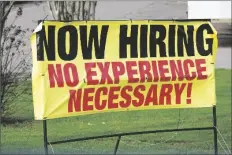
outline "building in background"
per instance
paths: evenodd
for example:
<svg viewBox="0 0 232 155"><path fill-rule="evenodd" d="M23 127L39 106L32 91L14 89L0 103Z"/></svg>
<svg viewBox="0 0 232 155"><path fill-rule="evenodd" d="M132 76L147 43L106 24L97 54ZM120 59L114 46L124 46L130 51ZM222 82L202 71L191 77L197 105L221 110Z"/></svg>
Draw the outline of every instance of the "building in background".
<svg viewBox="0 0 232 155"><path fill-rule="evenodd" d="M216 19L227 20L227 21L231 19L231 1L188 1L188 18L191 19L205 19L203 18Z"/></svg>
<svg viewBox="0 0 232 155"><path fill-rule="evenodd" d="M191 1L189 2L185 0L170 0L136 1L119 1L113 0L111 1L98 1L96 9L96 20L127 20L156 19L178 19L197 18L194 13L194 9L191 5ZM18 26L26 28L36 28L38 20L42 20L46 17L47 20L51 20L52 18L47 2L40 2L33 1L24 3L16 2L18 3L12 10L8 17L6 25L11 25L12 22ZM229 20L223 23L217 22L218 23L213 23L221 37L228 38L226 39L219 39L220 45L226 45L231 46L231 24L231 15ZM224 49L219 49L225 52L218 52L219 55L216 63L216 67L225 68L231 68L231 47ZM23 12L22 16L15 21L14 20L17 13L18 7L21 7ZM214 9L206 5L201 13L201 14L208 13ZM32 33L28 33L27 42L26 50L31 53L29 38ZM194 7L200 9L202 1L195 1L199 3ZM217 6L224 8L224 6L231 6L231 1L229 5L223 3ZM210 3L210 0L205 2ZM207 10L208 7L212 10ZM223 15L217 17L223 17L224 13ZM29 69L28 72L32 72ZM229 10L231 13L231 8ZM31 61L28 62L31 63Z"/></svg>
<svg viewBox="0 0 232 155"><path fill-rule="evenodd" d="M219 44L219 46L231 46L232 38L231 18L231 1L188 1L188 18L191 19L212 19L212 22L214 26L218 32Z"/></svg>

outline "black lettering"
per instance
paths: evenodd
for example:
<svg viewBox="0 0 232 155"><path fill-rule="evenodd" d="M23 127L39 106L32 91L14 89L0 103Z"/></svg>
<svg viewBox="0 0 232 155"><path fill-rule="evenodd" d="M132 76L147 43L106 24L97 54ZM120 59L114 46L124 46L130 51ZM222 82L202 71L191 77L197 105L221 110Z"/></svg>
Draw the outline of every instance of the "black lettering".
<svg viewBox="0 0 232 155"><path fill-rule="evenodd" d="M42 30L36 33L37 41L38 39L37 48L37 61L44 61L44 46L45 48L45 49L48 61L55 60L55 26L48 26L48 38L46 38L46 33L45 28L46 27L42 26Z"/></svg>
<svg viewBox="0 0 232 155"><path fill-rule="evenodd" d="M196 39L197 45L196 43L198 51L201 56L208 56L209 54L213 55L212 54L213 38L209 38L205 39L205 43L208 45L208 49L205 49L204 42L204 30L208 31L207 32L207 34L213 34L213 31L209 24L202 24L197 30L196 35Z"/></svg>
<svg viewBox="0 0 232 155"><path fill-rule="evenodd" d="M178 56L183 57L184 55L184 49L183 44L184 44L186 51L187 55L189 56L193 56L195 55L194 51L193 36L194 27L192 25L188 25L187 28L187 34L185 33L184 26L180 25L178 27L177 36L177 40L178 44L177 42L178 50Z"/></svg>
<svg viewBox="0 0 232 155"><path fill-rule="evenodd" d="M92 48L94 43L95 52L95 55L96 59L104 59L105 53L105 48L107 36L109 26L107 25L103 25L101 29L100 39L100 43L98 37L98 26L96 25L92 25L90 29L90 32L88 40L88 45L87 42L87 26L80 26L80 33L81 45L83 57L83 59L92 59Z"/></svg>
<svg viewBox="0 0 232 155"><path fill-rule="evenodd" d="M141 25L140 30L140 56L141 58L145 58L148 57L147 52L147 38L148 26L146 25Z"/></svg>
<svg viewBox="0 0 232 155"><path fill-rule="evenodd" d="M175 30L176 26L174 25L170 25L169 28L169 34L168 41L169 55L170 57L174 57L175 55L175 42L176 38L175 40L176 35L176 31Z"/></svg>
<svg viewBox="0 0 232 155"><path fill-rule="evenodd" d="M58 53L61 59L67 61L68 61L72 60L76 58L78 52L77 51L78 39L78 35L77 30L74 26L70 25L68 25L59 29L58 34ZM66 51L66 37L68 31L70 37L69 42L69 52Z"/></svg>
<svg viewBox="0 0 232 155"><path fill-rule="evenodd" d="M166 30L164 26L162 25L150 25L150 57L156 57L157 55L157 48L156 44L157 45L159 46L160 56L161 57L167 57L166 52L166 47L164 41L164 40L166 36ZM159 37L157 37L157 32L159 33Z"/></svg>
<svg viewBox="0 0 232 155"><path fill-rule="evenodd" d="M119 48L120 46L119 57L122 58L127 58L127 45L130 45L130 53L131 58L138 58L137 44L138 30L138 25L133 25L131 26L131 30L130 37L127 37L127 33L128 27L127 25L121 25L120 28L120 40L119 45L120 43Z"/></svg>

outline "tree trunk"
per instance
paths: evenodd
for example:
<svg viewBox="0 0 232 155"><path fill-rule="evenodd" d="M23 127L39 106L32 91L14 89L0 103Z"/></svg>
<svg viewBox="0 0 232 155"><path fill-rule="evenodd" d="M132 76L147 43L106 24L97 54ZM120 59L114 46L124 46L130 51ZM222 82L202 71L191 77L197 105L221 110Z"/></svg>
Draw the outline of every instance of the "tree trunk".
<svg viewBox="0 0 232 155"><path fill-rule="evenodd" d="M2 89L2 56L3 54L1 48L2 48L1 44L2 46L1 39L2 41L3 26L4 22L3 18L4 16L4 12L5 8L4 10L5 5L4 2L1 2L0 5L0 93ZM2 103L1 92L0 94L0 119L1 121L2 107Z"/></svg>
<svg viewBox="0 0 232 155"><path fill-rule="evenodd" d="M53 17L56 20L70 21L71 20L95 20L95 13L97 2L95 1L71 1L73 2L67 1L48 1L48 4Z"/></svg>
<svg viewBox="0 0 232 155"><path fill-rule="evenodd" d="M4 21L3 22L4 12L4 5L5 7L4 2L1 2L0 5L0 50L1 48L1 41L3 29L3 25Z"/></svg>
<svg viewBox="0 0 232 155"><path fill-rule="evenodd" d="M10 12L12 7L13 7L14 3L14 1L8 2L10 1L0 1L0 124L1 124L2 108L3 105L2 100L3 102L2 93L2 79L3 75L2 70L3 69L2 64L3 51L2 42L2 38L3 30L5 23L6 19ZM0 150L1 148L1 142L0 144Z"/></svg>
<svg viewBox="0 0 232 155"><path fill-rule="evenodd" d="M4 5L3 3L5 2L1 2L0 5L0 129L1 131L2 117L2 100L1 96L2 86L2 52L1 47L2 49L1 45L1 42L3 29L2 18L4 15L4 8L3 10ZM1 138L0 140L0 155L2 151L2 147Z"/></svg>

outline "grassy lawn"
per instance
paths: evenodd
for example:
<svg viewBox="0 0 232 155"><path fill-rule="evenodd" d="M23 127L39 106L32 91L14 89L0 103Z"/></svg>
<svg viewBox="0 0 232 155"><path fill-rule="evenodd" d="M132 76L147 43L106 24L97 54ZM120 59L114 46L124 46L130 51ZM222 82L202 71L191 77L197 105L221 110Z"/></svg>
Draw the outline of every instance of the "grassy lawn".
<svg viewBox="0 0 232 155"><path fill-rule="evenodd" d="M192 109L156 110L109 113L67 118L50 120L48 122L48 140L51 141L73 138L106 134L124 132L148 130L177 128L179 123L179 128L190 127L195 127L212 126L212 108L200 108L196 109ZM133 154L138 153L145 154L158 153L177 153L184 154L197 153L212 154L214 150L213 145L213 131L192 131L190 132L166 133L148 134L144 135L128 136L122 137L117 154L128 153ZM31 101L31 92L27 92L15 101L17 112L12 116L19 122L9 122L2 127L2 135L3 153L7 153L12 154L14 153L43 154L43 132L42 121L33 121L33 105ZM231 70L218 69L216 71L217 105L217 115L218 127L231 151ZM116 141L116 136L115 138L111 138L60 144L49 147L49 153L52 153L52 147L55 154L65 153L69 154L73 153L78 154L89 153L108 154L112 154L113 152ZM221 138L218 134L218 138L225 149L226 147ZM218 143L219 153L225 153L219 144Z"/></svg>

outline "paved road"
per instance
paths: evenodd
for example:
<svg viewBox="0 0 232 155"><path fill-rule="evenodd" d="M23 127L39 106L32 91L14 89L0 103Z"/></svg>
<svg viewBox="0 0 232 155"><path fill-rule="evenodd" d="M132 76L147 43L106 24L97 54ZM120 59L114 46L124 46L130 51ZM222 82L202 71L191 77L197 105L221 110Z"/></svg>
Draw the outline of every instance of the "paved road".
<svg viewBox="0 0 232 155"><path fill-rule="evenodd" d="M97 6L96 13L96 19L106 20L133 19L172 19L172 18L176 19L187 18L187 13L186 15L187 7L187 2L182 0L164 1L158 0L156 1L99 1ZM45 3L38 5L27 5L23 6L23 13L22 17L16 20L14 23L25 28L35 28L37 25L37 20L43 19L48 15L47 19L52 19L47 3ZM231 68L231 47L227 48L221 47L218 50L216 65L217 68ZM16 13L16 7L10 14L7 23L7 25L11 24L14 17ZM28 39L27 42L27 47L31 47ZM31 48L28 48L29 53ZM29 32L28 37L31 35Z"/></svg>
<svg viewBox="0 0 232 155"><path fill-rule="evenodd" d="M232 68L231 59L232 48L230 47L219 47L218 50L216 60L216 68L223 68L230 69Z"/></svg>

